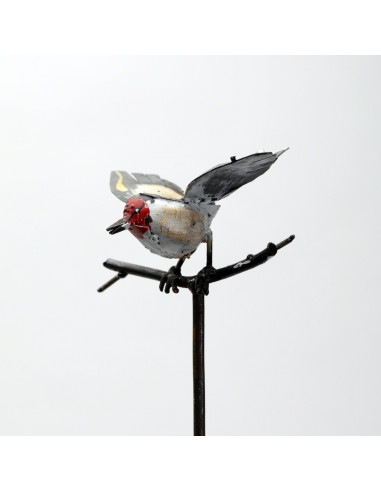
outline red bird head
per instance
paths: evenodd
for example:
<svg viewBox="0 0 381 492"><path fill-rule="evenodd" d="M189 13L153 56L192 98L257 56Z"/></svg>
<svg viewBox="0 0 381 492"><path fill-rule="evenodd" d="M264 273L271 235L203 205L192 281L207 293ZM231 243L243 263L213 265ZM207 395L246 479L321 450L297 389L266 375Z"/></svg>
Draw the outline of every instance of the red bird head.
<svg viewBox="0 0 381 492"><path fill-rule="evenodd" d="M126 203L123 214L123 218L119 220L107 228L107 231L112 235L127 229L138 238L142 239L146 231L151 229L150 223L152 220L149 214L150 210L147 203L143 200L138 198L129 198Z"/></svg>

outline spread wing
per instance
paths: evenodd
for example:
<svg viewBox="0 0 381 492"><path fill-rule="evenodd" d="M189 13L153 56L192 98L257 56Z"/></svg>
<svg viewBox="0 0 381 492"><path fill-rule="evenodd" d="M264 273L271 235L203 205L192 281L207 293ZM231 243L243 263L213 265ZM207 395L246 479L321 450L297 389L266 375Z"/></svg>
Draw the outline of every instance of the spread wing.
<svg viewBox="0 0 381 492"><path fill-rule="evenodd" d="M266 152L253 154L243 158L236 160L232 157L232 162L216 166L192 181L187 187L184 198L189 199L208 199L213 201L222 199L242 186L252 181L267 171L277 159L286 149L276 153Z"/></svg>
<svg viewBox="0 0 381 492"><path fill-rule="evenodd" d="M132 175L124 171L112 171L110 178L110 187L113 194L117 196L121 200L126 202L128 198L141 194L144 194L152 196L158 196L171 199L182 199L184 194L181 188L176 185L153 174L148 174L132 173Z"/></svg>

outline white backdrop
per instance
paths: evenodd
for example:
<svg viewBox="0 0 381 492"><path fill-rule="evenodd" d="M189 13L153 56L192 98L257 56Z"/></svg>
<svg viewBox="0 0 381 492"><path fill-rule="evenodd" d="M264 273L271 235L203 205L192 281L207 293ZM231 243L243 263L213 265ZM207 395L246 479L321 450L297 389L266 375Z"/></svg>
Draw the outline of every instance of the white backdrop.
<svg viewBox="0 0 381 492"><path fill-rule="evenodd" d="M274 151L290 146L268 173L220 202L221 208L213 223L216 268L236 261L294 233L297 239L264 266L214 285L206 303L206 430L208 435L304 434L381 434L380 350L380 242L379 155L381 62L379 58L192 57L75 57L67 58L2 58L0 66L0 100L1 224L0 434L87 435L192 435L192 343L191 294L183 290L177 295L160 293L156 282L129 276L100 295L95 289L113 275L101 265L109 257L168 270L174 262L152 255L128 232L109 237L104 229L121 216L123 205L108 189L110 170L156 173L183 186L213 165L263 149ZM203 265L206 250L203 245L184 267L184 274L196 273Z"/></svg>

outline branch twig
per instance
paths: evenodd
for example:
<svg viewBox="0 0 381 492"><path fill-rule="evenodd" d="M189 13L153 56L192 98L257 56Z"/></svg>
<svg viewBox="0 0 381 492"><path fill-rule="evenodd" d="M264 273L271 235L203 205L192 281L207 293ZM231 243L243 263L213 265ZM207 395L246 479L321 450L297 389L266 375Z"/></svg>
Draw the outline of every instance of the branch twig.
<svg viewBox="0 0 381 492"><path fill-rule="evenodd" d="M288 238L275 245L274 243L269 243L265 249L255 255L248 255L247 258L236 263L222 268L216 269L209 277L209 283L219 281L246 271L262 264L275 255L278 250L289 244L294 240L295 236L293 235ZM102 264L109 269L118 272L118 274L97 290L101 293L118 280L125 277L128 274L159 281L166 272L156 269L144 266L132 264L113 259L109 259ZM177 287L187 288L193 291L197 276L182 276Z"/></svg>

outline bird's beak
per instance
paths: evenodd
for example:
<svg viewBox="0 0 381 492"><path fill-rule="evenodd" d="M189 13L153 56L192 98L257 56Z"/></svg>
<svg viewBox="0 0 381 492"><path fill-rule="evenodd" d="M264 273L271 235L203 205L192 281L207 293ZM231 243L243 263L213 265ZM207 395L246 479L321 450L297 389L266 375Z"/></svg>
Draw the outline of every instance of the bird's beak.
<svg viewBox="0 0 381 492"><path fill-rule="evenodd" d="M125 227L127 224L124 218L120 219L108 227L106 230L112 235L122 231L125 230Z"/></svg>

